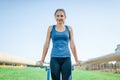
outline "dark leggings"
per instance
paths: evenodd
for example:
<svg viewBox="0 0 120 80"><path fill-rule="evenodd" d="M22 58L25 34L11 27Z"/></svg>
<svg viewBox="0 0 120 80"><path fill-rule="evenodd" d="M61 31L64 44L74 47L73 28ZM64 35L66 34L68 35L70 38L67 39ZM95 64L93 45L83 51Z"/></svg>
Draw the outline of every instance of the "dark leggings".
<svg viewBox="0 0 120 80"><path fill-rule="evenodd" d="M60 80L61 75L60 77L61 74L62 76L62 80L70 80L71 70L71 58L69 57L65 58L51 58L50 63L51 74L52 80Z"/></svg>

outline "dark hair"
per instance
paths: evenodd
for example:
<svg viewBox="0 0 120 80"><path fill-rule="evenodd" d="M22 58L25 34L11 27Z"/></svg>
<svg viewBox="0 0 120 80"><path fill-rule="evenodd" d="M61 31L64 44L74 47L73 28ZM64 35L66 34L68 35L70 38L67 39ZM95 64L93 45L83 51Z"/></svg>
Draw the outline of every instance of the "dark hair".
<svg viewBox="0 0 120 80"><path fill-rule="evenodd" d="M57 9L54 14L54 17L58 11L62 11L64 14L66 18L66 13L64 9Z"/></svg>

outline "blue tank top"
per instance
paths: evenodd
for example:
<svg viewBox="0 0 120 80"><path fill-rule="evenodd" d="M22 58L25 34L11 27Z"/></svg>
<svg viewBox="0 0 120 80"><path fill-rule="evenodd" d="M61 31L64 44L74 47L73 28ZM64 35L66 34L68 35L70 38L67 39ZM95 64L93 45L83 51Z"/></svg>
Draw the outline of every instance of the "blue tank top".
<svg viewBox="0 0 120 80"><path fill-rule="evenodd" d="M57 31L56 29L56 25L55 26L54 24L51 32L51 36L53 44L53 47L51 53L51 57L63 57L61 58L66 57L71 57L70 51L69 50L68 43L70 39L68 26L65 26L65 31L61 32Z"/></svg>

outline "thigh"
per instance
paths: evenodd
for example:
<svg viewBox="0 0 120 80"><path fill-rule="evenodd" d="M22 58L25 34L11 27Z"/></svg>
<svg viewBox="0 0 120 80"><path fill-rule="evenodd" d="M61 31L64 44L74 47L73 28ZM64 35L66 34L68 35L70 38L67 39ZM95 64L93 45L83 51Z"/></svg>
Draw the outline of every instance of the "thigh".
<svg viewBox="0 0 120 80"><path fill-rule="evenodd" d="M69 80L71 73L71 58L67 58L63 61L65 62L62 64L62 80Z"/></svg>
<svg viewBox="0 0 120 80"><path fill-rule="evenodd" d="M52 80L60 80L60 66L58 62L57 58L51 58L50 63L51 74Z"/></svg>

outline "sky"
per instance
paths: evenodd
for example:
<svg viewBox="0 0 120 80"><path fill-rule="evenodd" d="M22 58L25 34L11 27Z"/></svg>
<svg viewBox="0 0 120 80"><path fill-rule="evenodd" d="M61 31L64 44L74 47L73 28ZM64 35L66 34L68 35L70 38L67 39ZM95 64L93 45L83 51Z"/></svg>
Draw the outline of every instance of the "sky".
<svg viewBox="0 0 120 80"><path fill-rule="evenodd" d="M61 8L65 9L67 16L65 23L65 25L69 25L72 26L74 36L74 40L76 47L77 53L80 60L84 61L88 60L92 58L98 57L109 54L115 52L115 51L117 44L120 44L120 4L120 0L0 0L0 52L7 53L11 55L14 55L22 57L31 60L36 61L40 60L42 53L44 44L46 37L47 30L50 25L52 25L56 24L54 13L56 9ZM45 61L49 63L52 44L52 40L50 44L50 45ZM72 61L75 62L73 56L72 54Z"/></svg>

